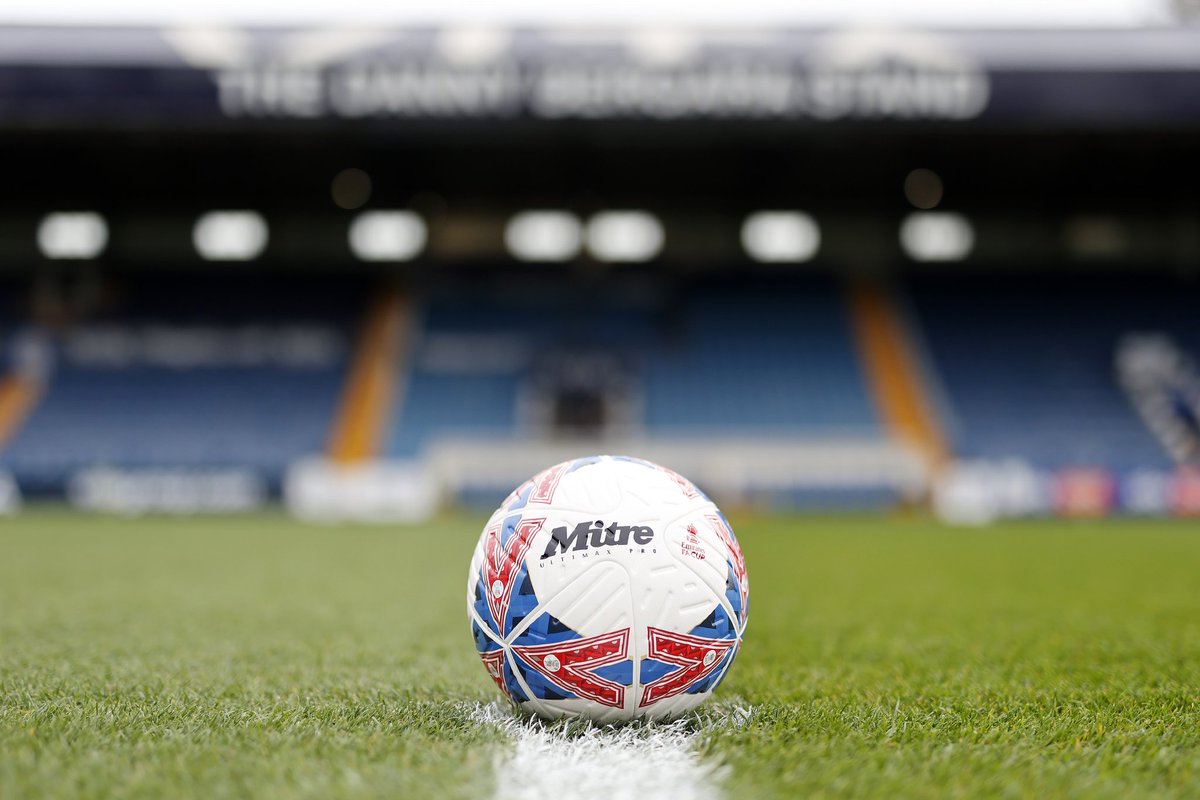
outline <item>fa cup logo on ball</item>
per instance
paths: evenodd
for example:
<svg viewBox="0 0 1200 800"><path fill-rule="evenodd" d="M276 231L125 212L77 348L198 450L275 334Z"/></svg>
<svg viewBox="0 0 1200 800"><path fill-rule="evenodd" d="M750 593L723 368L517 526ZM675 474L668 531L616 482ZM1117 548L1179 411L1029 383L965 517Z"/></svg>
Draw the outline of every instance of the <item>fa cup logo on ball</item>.
<svg viewBox="0 0 1200 800"><path fill-rule="evenodd" d="M517 488L489 518L476 548L468 577L467 607L476 646L485 667L501 691L521 708L545 718L582 717L602 723L678 717L703 703L727 674L743 638L747 619L748 583L745 562L732 529L716 506L686 478L651 462L622 456L593 456L553 465Z"/></svg>

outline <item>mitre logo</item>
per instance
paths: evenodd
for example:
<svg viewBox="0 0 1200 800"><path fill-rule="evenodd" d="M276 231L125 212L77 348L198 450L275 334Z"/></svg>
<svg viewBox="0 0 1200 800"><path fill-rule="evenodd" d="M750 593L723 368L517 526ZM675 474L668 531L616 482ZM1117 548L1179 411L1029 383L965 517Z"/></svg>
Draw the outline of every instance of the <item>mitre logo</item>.
<svg viewBox="0 0 1200 800"><path fill-rule="evenodd" d="M648 544L653 540L654 532L652 528L645 526L620 525L616 522L606 523L601 520L580 522L571 529L566 526L555 527L551 532L551 537L540 559L545 559L571 551L582 551L591 548Z"/></svg>

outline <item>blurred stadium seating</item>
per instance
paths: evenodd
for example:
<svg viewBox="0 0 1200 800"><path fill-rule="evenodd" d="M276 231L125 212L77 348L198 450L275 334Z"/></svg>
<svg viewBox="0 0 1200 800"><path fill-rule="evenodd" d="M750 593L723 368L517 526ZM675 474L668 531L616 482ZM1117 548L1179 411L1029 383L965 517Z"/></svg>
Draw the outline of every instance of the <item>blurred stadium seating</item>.
<svg viewBox="0 0 1200 800"><path fill-rule="evenodd" d="M219 287L204 277L171 276L170 280L143 278L109 308L51 338L43 396L5 450L3 459L28 493L61 492L71 474L91 465L128 468L249 468L277 486L289 462L323 448L351 346L352 328L360 311L362 288L346 281L314 280L283 287L272 281L238 279L221 281Z"/></svg>
<svg viewBox="0 0 1200 800"><path fill-rule="evenodd" d="M713 429L731 432L878 433L878 426L855 351L840 286L827 278L802 278L713 282L695 288L684 301L679 330L673 333L674 340L649 349L645 367L646 425L650 430L668 433Z"/></svg>
<svg viewBox="0 0 1200 800"><path fill-rule="evenodd" d="M1116 379L1114 359L1121 336L1133 332L1161 332L1173 335L1193 353L1200 348L1195 282L1164 275L1121 275L1057 276L961 276L917 279L910 289L935 364L946 388L955 424L955 452L967 458L1020 458L1045 468L1079 465L1104 465L1117 469L1169 466L1168 454L1137 415Z"/></svg>
<svg viewBox="0 0 1200 800"><path fill-rule="evenodd" d="M800 451L821 442L889 440L850 322L846 288L821 275L613 282L582 296L569 276L541 277L504 273L500 279L441 280L405 294L414 311L377 448L385 458L422 461L439 442L451 442L450 469L471 473L459 460L510 459L510 451L564 439L569 448L688 440L746 453L767 440L794 444L793 464L804 462ZM293 461L330 452L339 415L348 414L344 398L355 347L375 291L366 280L307 275L290 281L285 291L274 278L225 276L218 286L200 273L163 280L141 277L90 317L56 334L41 333L50 344L41 398L3 452L2 462L30 495L62 493L73 475L90 468L252 471L276 491ZM908 300L909 327L953 454L973 461L1015 459L1036 469L1099 465L1118 472L1171 468L1170 459L1120 387L1113 365L1117 343L1126 333L1150 330L1171 334L1190 353L1199 347L1188 281L1167 277L1091 276L1089 280L1005 275L913 276L896 293ZM599 410L583 424L564 425L555 413L556 371L599 352L618 365L616 386L596 384ZM799 479L792 484L764 482L755 496L808 505L883 503L896 496L897 482L879 477L869 482ZM508 476L502 471L477 483L458 481L462 498L500 490ZM611 390L628 395L615 421L602 395Z"/></svg>

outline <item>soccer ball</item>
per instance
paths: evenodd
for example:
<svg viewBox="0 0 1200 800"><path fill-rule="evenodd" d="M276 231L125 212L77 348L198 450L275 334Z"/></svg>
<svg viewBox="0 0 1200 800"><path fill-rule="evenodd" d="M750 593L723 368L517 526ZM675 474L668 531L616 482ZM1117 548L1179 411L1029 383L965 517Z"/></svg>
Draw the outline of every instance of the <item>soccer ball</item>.
<svg viewBox="0 0 1200 800"><path fill-rule="evenodd" d="M671 470L643 460L620 456L593 456L553 465L516 489L488 520L472 558L467 588L467 607L477 649L487 671L501 691L523 709L546 718L582 717L602 723L678 717L701 704L722 680L736 656L747 623L748 585L744 558L730 526L716 506L690 482Z"/></svg>

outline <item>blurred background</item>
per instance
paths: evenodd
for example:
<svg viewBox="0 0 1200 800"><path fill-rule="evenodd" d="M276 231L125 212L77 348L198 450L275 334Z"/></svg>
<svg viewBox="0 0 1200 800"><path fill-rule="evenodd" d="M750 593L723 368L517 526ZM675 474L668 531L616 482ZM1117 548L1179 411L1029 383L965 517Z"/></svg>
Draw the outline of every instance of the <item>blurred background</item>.
<svg viewBox="0 0 1200 800"><path fill-rule="evenodd" d="M528 0L467 12L423 2L381 12L367 3L209 3L203 16L130 1L104 4L51 2L0 13L0 509L45 500L122 513L238 511L278 502L307 519L423 519L450 505L491 507L512 487L551 462L597 451L631 453L675 467L729 506L839 509L929 505L946 519L971 524L1018 515L1200 514L1200 3L1189 0L974 5L948 2L803 4L740 2L735 9L624 3L589 12Z"/></svg>

